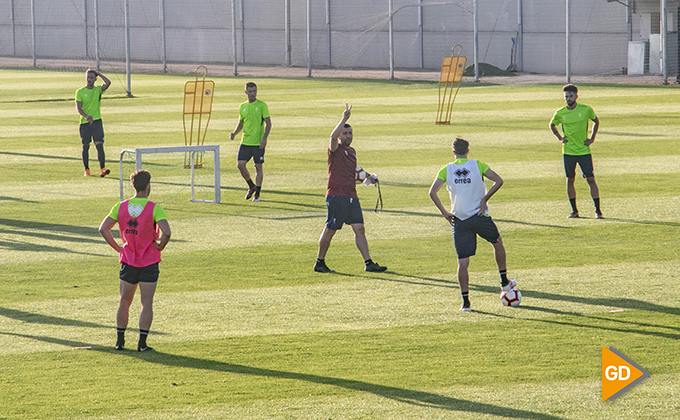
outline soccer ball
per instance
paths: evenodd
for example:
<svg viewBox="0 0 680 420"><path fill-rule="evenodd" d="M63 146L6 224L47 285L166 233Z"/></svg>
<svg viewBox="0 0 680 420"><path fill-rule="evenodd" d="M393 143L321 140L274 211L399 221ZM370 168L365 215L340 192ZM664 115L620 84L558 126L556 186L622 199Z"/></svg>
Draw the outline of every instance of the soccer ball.
<svg viewBox="0 0 680 420"><path fill-rule="evenodd" d="M521 293L518 289L514 288L506 292L502 292L500 296L501 302L504 306L518 307L522 301L522 297Z"/></svg>
<svg viewBox="0 0 680 420"><path fill-rule="evenodd" d="M365 181L368 176L368 174L364 169L359 166L356 166L356 181L357 183L361 183Z"/></svg>

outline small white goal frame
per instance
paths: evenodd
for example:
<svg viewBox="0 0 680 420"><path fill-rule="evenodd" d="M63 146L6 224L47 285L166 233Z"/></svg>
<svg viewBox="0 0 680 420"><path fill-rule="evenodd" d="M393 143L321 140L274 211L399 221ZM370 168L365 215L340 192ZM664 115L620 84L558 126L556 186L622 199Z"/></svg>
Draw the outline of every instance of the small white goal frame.
<svg viewBox="0 0 680 420"><path fill-rule="evenodd" d="M221 203L220 166L220 156L219 145L196 145L192 146L158 147L138 148L132 150L126 149L121 151L119 159L120 200L124 201L124 185L123 162L123 155L126 153L135 153L135 166L136 170L142 170L142 157L144 154L175 153L181 152L190 153L191 185L191 197L190 201L195 202L215 203L217 204ZM195 199L194 185L195 153L200 152L205 152L208 151L214 151L214 186L215 188L213 201Z"/></svg>

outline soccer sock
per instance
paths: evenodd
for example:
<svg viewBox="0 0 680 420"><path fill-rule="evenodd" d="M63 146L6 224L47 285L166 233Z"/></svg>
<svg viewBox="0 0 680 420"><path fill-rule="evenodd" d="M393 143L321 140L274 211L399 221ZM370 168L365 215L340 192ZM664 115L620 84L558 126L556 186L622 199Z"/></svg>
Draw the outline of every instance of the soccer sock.
<svg viewBox="0 0 680 420"><path fill-rule="evenodd" d="M463 301L463 306L468 307L470 306L469 295L469 291L465 292L461 292L461 294Z"/></svg>
<svg viewBox="0 0 680 420"><path fill-rule="evenodd" d="M571 198L569 199L572 209L573 212L578 212L576 204L576 198Z"/></svg>
<svg viewBox="0 0 680 420"><path fill-rule="evenodd" d="M146 344L146 340L149 333L149 330L144 330L140 329L140 333L138 345L138 348L143 348L147 346Z"/></svg>
<svg viewBox="0 0 680 420"><path fill-rule="evenodd" d="M594 198L593 201L595 206L596 212L597 213L601 213L600 206L600 199L598 198Z"/></svg>
<svg viewBox="0 0 680 420"><path fill-rule="evenodd" d="M105 156L103 143L98 143L100 144L95 144L98 154L98 160L100 165L100 169L105 167Z"/></svg>
<svg viewBox="0 0 680 420"><path fill-rule="evenodd" d="M325 264L325 259L323 259L317 258L317 263L324 264Z"/></svg>
<svg viewBox="0 0 680 420"><path fill-rule="evenodd" d="M256 186L256 194L259 195L261 190L261 186Z"/></svg>
<svg viewBox="0 0 680 420"><path fill-rule="evenodd" d="M246 181L249 187L249 188L253 189L251 188L255 187L255 185L251 179L250 179Z"/></svg>
<svg viewBox="0 0 680 420"><path fill-rule="evenodd" d="M507 270L499 270L499 272L501 279L501 285L505 286L506 285L507 285L509 281L507 277Z"/></svg>
<svg viewBox="0 0 680 420"><path fill-rule="evenodd" d="M370 259L365 260L365 264L368 265L372 263L373 263L372 259L368 258Z"/></svg>
<svg viewBox="0 0 680 420"><path fill-rule="evenodd" d="M87 143L82 145L82 159L84 166L85 169L89 169L89 153L90 143Z"/></svg>
<svg viewBox="0 0 680 420"><path fill-rule="evenodd" d="M126 328L117 328L117 342L116 344L122 347L124 344L125 340L124 336L125 334Z"/></svg>

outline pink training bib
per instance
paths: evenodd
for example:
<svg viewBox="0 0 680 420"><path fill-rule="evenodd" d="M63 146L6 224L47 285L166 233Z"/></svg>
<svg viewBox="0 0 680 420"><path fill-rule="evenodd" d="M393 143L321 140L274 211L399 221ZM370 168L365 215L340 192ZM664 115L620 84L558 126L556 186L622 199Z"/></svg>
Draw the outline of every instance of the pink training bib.
<svg viewBox="0 0 680 420"><path fill-rule="evenodd" d="M155 203L148 201L140 214L139 210L141 206L130 202L130 200L126 200L121 203L118 212L118 220L121 239L123 240L124 244L120 252L119 261L138 268L145 267L161 261L161 253L156 247L155 243L158 238L158 227L153 219L153 214Z"/></svg>

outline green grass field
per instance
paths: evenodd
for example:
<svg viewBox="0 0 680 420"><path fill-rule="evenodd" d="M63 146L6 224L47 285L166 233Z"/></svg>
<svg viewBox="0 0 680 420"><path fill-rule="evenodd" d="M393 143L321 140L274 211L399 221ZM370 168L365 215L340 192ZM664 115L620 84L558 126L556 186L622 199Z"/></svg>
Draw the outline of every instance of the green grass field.
<svg viewBox="0 0 680 420"><path fill-rule="evenodd" d="M118 154L125 148L183 145L182 90L193 75L134 75L131 98L126 98L123 74L107 74L114 81L102 105L110 177L83 177L73 92L84 84L83 73L0 69L0 271L0 419L666 419L677 418L680 407L680 311L679 307L680 149L678 142L680 90L675 86L580 85L580 102L594 106L602 125L592 152L606 220L595 220L585 180L576 180L581 219L569 221L560 147L547 127L553 112L564 104L559 85L496 86L464 84L456 100L451 126L435 126L437 84L427 82L257 78L259 97L270 106L273 127L265 160L265 180L260 204L243 200L246 186L236 170L237 141L228 141L247 79L216 77L213 113L205 144L221 144L222 204L189 203L188 170L178 169L153 179L151 199L163 204L174 234L164 253L150 340L154 353L114 352L118 281L117 257L96 230L119 196ZM508 254L509 277L517 280L525 298L520 309L502 307L498 298L498 277L490 245L481 242L471 265L472 313L459 313L460 295L455 276L456 261L449 227L428 198L428 188L440 168L451 160L450 143L457 134L471 140L471 156L488 163L506 182L491 201L491 212L501 231ZM329 135L348 102L353 104L352 122L359 164L380 176L385 210L375 215L376 189L358 186L372 258L390 269L384 274L366 274L349 227L337 233L326 260L337 273L328 276L311 271L325 217L326 151ZM615 400L602 402L600 381L602 346L612 346L651 372L651 376ZM130 348L136 343L139 297L133 304L127 339ZM152 173L171 163L162 160L148 166ZM97 168L95 148L90 149L91 167Z"/></svg>

